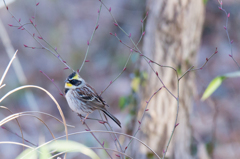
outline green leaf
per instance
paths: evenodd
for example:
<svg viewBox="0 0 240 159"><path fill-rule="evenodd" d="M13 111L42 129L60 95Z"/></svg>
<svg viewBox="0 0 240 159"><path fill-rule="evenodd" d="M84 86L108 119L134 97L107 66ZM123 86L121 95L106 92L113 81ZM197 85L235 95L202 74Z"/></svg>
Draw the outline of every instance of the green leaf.
<svg viewBox="0 0 240 159"><path fill-rule="evenodd" d="M204 4L206 5L208 1L209 0L203 0Z"/></svg>
<svg viewBox="0 0 240 159"><path fill-rule="evenodd" d="M240 77L240 71L236 71L238 72L234 72L223 75L222 76L218 76L212 80L206 89L201 99L203 101L207 99L222 83L225 79L230 78Z"/></svg>
<svg viewBox="0 0 240 159"><path fill-rule="evenodd" d="M51 157L50 153L49 155L49 150L53 150L59 152L79 152L91 158L92 159L100 159L96 153L91 149L82 144L81 144L77 142L68 140L69 141L63 140L56 140L58 141L53 141L53 142L40 148L40 152L42 153L38 153L37 150L33 151L30 149L25 150L15 159L22 159L20 158L24 157L24 159L36 159L38 158L38 154L40 155L40 159L45 159ZM32 153L29 153L30 152Z"/></svg>
<svg viewBox="0 0 240 159"><path fill-rule="evenodd" d="M24 159L37 159L37 151L33 151L31 150L33 149L27 149L23 151L16 159L22 159L20 158L24 157ZM29 153L31 151L33 152ZM28 156L25 156L26 155Z"/></svg>
<svg viewBox="0 0 240 159"><path fill-rule="evenodd" d="M49 151L48 146L44 146L40 148L40 153L41 151L40 158L41 159L47 159L51 157L51 155Z"/></svg>
<svg viewBox="0 0 240 159"><path fill-rule="evenodd" d="M49 148L52 150L56 150L60 152L66 151L67 152L79 152L86 155L87 156L88 156L93 159L100 159L96 153L92 150L84 145L77 142L68 140L69 141L63 140L59 140L55 141L49 144Z"/></svg>
<svg viewBox="0 0 240 159"><path fill-rule="evenodd" d="M126 104L126 98L124 97L120 97L119 99L119 103L120 109L123 109Z"/></svg>
<svg viewBox="0 0 240 159"><path fill-rule="evenodd" d="M134 77L131 83L131 86L134 92L137 92L139 90L140 82L140 78L139 77L135 77L135 79Z"/></svg>

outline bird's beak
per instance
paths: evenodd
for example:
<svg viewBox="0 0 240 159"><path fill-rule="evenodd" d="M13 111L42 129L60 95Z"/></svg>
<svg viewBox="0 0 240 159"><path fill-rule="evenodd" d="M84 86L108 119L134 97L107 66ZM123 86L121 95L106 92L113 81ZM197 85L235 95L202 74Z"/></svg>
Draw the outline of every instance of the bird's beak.
<svg viewBox="0 0 240 159"><path fill-rule="evenodd" d="M64 81L65 83L69 81L67 80Z"/></svg>

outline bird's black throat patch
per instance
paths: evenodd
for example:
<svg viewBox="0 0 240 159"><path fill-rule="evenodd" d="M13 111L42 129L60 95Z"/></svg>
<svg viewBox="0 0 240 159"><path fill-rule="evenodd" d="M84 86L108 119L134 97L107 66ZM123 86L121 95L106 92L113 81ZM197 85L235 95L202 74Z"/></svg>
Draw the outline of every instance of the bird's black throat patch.
<svg viewBox="0 0 240 159"><path fill-rule="evenodd" d="M65 96L69 90L68 88L65 88Z"/></svg>

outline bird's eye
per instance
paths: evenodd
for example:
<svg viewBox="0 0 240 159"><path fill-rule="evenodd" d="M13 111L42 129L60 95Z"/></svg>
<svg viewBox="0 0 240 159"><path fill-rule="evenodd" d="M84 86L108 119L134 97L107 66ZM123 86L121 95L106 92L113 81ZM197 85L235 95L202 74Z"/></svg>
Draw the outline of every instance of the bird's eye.
<svg viewBox="0 0 240 159"><path fill-rule="evenodd" d="M74 80L70 80L70 83L73 85L78 86L83 82L78 80L72 79Z"/></svg>

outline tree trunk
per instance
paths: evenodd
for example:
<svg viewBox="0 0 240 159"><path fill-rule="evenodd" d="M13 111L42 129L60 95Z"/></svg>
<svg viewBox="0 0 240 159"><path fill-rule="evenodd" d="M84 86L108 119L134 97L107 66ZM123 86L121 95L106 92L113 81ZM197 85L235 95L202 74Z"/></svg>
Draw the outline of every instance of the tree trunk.
<svg viewBox="0 0 240 159"><path fill-rule="evenodd" d="M146 27L146 33L144 38L143 49L144 54L159 64L171 66L179 70L183 73L195 63L196 54L199 47L204 17L204 7L203 0L148 0L147 5L149 12ZM137 136L141 140L151 147L161 157L169 139L173 129L177 110L177 101L168 93L166 89L163 89L153 97L148 106L149 110L146 114L141 126L141 130ZM189 115L192 105L191 103L194 90L194 74L190 73L180 80L180 92L179 90L180 107L178 119L179 125L176 129L172 140L168 149L166 157L173 159L187 159L192 158L190 148L192 136L191 135L191 128L189 119ZM146 105L146 102L154 92L162 86L156 75L147 64L145 60L142 60L142 71L147 71L149 75L147 87L142 88L142 101L139 109L138 118L140 120ZM168 68L161 68L155 64L151 64L155 71L159 72L159 76L169 90L177 97L177 78L175 72ZM145 146L135 142L134 145L134 158L141 159L151 158L152 154Z"/></svg>

